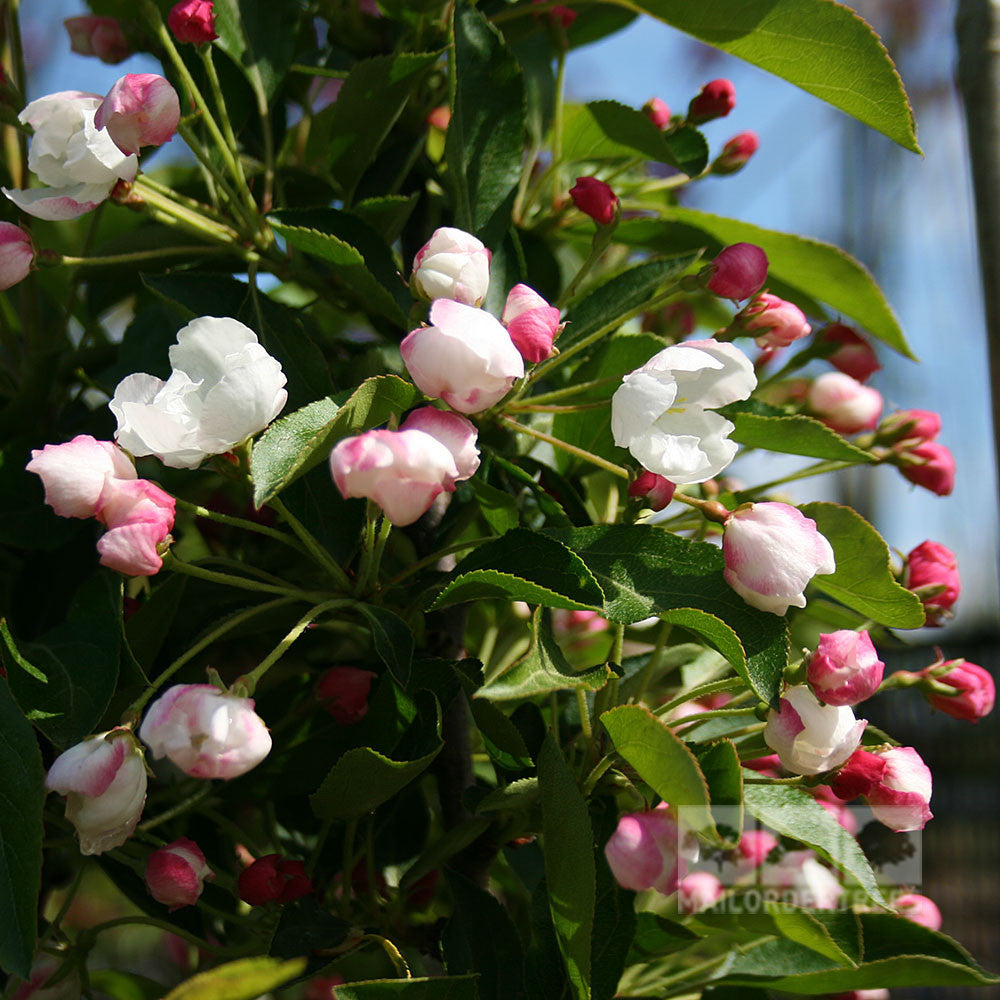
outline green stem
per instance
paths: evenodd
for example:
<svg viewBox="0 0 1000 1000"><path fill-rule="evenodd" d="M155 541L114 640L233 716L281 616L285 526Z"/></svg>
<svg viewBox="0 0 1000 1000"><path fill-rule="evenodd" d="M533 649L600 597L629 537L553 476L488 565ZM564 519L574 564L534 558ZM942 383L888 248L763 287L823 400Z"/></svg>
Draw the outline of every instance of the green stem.
<svg viewBox="0 0 1000 1000"><path fill-rule="evenodd" d="M244 199L239 194L227 174L219 169L203 146L198 135L182 120L178 126L178 132L191 149L209 178L216 184L230 208L239 218L252 234L258 225L255 220L256 210L250 213Z"/></svg>
<svg viewBox="0 0 1000 1000"><path fill-rule="evenodd" d="M139 824L137 830L145 832L182 814L195 806L212 794L213 790L211 783L204 783L192 794L170 808L154 817Z"/></svg>
<svg viewBox="0 0 1000 1000"><path fill-rule="evenodd" d="M673 726L685 726L690 725L695 726L715 718L724 718L738 716L746 714L751 710L745 707L740 708L711 710L686 716L671 724Z"/></svg>
<svg viewBox="0 0 1000 1000"><path fill-rule="evenodd" d="M361 593L366 593L374 591L383 554L392 526L390 521L383 514L378 522L378 526L376 531L374 519L370 522L371 528L370 539L366 533L366 539L371 545L364 550L356 592Z"/></svg>
<svg viewBox="0 0 1000 1000"><path fill-rule="evenodd" d="M181 256L188 257L196 255L217 255L231 252L240 253L236 248L227 248L199 246L179 246L153 250L139 251L125 254L107 255L91 257L77 257L62 255L59 261L61 265L77 267L112 266L169 257Z"/></svg>
<svg viewBox="0 0 1000 1000"><path fill-rule="evenodd" d="M656 644L640 676L636 691L633 697L634 703L640 703L647 689L653 674L658 667L672 629L672 624L664 622L661 626L657 637Z"/></svg>
<svg viewBox="0 0 1000 1000"><path fill-rule="evenodd" d="M608 407L611 401L607 399L587 403L566 405L558 405L536 404L529 399L527 402L515 403L507 407L508 412L529 412L552 413L576 412Z"/></svg>
<svg viewBox="0 0 1000 1000"><path fill-rule="evenodd" d="M23 99L27 100L27 75L20 28L19 15L20 0L9 0L8 7L9 43L13 66L15 87L20 91ZM19 176L15 176L12 170L12 179L16 187L26 187L28 182L28 141L26 132L22 129L16 129L17 138L20 155Z"/></svg>
<svg viewBox="0 0 1000 1000"><path fill-rule="evenodd" d="M268 501L269 505L283 518L316 562L326 569L341 590L347 591L351 590L351 582L342 568L303 524L292 514L281 500L276 497Z"/></svg>
<svg viewBox="0 0 1000 1000"><path fill-rule="evenodd" d="M586 392L593 388L601 387L621 381L621 376L605 378L579 383L575 383L565 388L535 395L528 398L525 402L532 404L547 404L580 393ZM516 409L518 404L508 405L507 409ZM628 373L624 371L623 375Z"/></svg>
<svg viewBox="0 0 1000 1000"><path fill-rule="evenodd" d="M88 859L84 858L79 865L73 880L67 891L56 915L49 923L38 942L37 948L40 952L52 936L59 931L63 920L70 909L82 882L83 876L88 867Z"/></svg>
<svg viewBox="0 0 1000 1000"><path fill-rule="evenodd" d="M554 102L552 132L552 172L553 208L559 199L563 188L561 177L563 127L564 115L565 67L567 54L565 45L560 45L557 55L557 62L554 91Z"/></svg>
<svg viewBox="0 0 1000 1000"><path fill-rule="evenodd" d="M455 543L438 550L434 553L417 561L409 566L386 583L384 587L388 588L396 585L410 576L429 566L433 565L445 556L468 548L472 548L493 540L497 536L486 536Z"/></svg>
<svg viewBox="0 0 1000 1000"><path fill-rule="evenodd" d="M561 309L574 297L582 282L608 249L612 234L611 230L617 223L613 222L608 226L599 226L594 234L591 249L588 255L569 284L556 301L555 305Z"/></svg>
<svg viewBox="0 0 1000 1000"><path fill-rule="evenodd" d="M732 677L721 680L704 683L680 694L663 705L657 708L654 714L659 715L664 715L683 704L714 693L737 690L743 687L745 683L740 677ZM685 720L696 718L696 716L687 716Z"/></svg>
<svg viewBox="0 0 1000 1000"><path fill-rule="evenodd" d="M570 453L612 473L617 476L626 480L630 480L630 474L625 468L602 458L590 452L576 446L568 444L553 436L524 425L502 414L499 419L512 429L543 441Z"/></svg>
<svg viewBox="0 0 1000 1000"><path fill-rule="evenodd" d="M593 791L599 781L608 770L614 765L618 758L617 753L611 753L602 758L594 767L586 778L582 787L582 793L584 798L588 798Z"/></svg>
<svg viewBox="0 0 1000 1000"><path fill-rule="evenodd" d="M356 835L358 821L355 817L349 821L344 830L342 844L342 877L341 894L346 913L350 915L351 909L352 876L354 865L354 843Z"/></svg>
<svg viewBox="0 0 1000 1000"><path fill-rule="evenodd" d="M193 564L180 561L171 552L164 556L164 568L211 582L256 592L281 595L300 600L328 599L328 594L304 591L290 586L279 586L229 574L219 573L201 568Z"/></svg>
<svg viewBox="0 0 1000 1000"><path fill-rule="evenodd" d="M796 472L750 488L741 492L741 494L759 494L790 482L807 478L852 467L860 463L854 462L830 460L819 462L804 468Z"/></svg>
<svg viewBox="0 0 1000 1000"><path fill-rule="evenodd" d="M594 742L593 731L589 708L587 703L586 692L582 687L578 687L575 691L581 723L581 727L588 746L593 752L594 746Z"/></svg>
<svg viewBox="0 0 1000 1000"><path fill-rule="evenodd" d="M203 214L195 211L166 196L145 182L144 176L140 175L133 182L132 191L140 197L147 211L156 210L158 221L167 221L164 216L172 220L169 224L176 225L196 234L230 246L234 250L249 260L251 252L239 247L239 234L233 228L215 222Z"/></svg>
<svg viewBox="0 0 1000 1000"><path fill-rule="evenodd" d="M408 965L396 946L388 939L377 934L369 933L361 936L360 941L373 941L380 945L392 963L399 977L407 979L412 978Z"/></svg>
<svg viewBox="0 0 1000 1000"><path fill-rule="evenodd" d="M197 947L212 952L222 951L221 946L214 945L174 924L146 916L126 916L107 921L86 929L85 935L95 935L104 931L123 926L134 925L147 925L181 937Z"/></svg>
<svg viewBox="0 0 1000 1000"><path fill-rule="evenodd" d="M191 513L196 516L263 535L273 539L300 551L304 551L304 547L300 541L279 530L245 519L220 513L182 499L177 498L176 502L178 507Z"/></svg>

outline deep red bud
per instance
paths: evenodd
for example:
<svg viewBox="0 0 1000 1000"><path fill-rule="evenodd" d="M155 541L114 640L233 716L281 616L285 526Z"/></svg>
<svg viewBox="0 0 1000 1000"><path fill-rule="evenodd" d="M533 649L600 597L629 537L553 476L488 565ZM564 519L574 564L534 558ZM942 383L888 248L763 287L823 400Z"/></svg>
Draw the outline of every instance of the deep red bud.
<svg viewBox="0 0 1000 1000"><path fill-rule="evenodd" d="M368 711L368 699L373 678L378 675L370 671L348 666L339 666L330 669L322 677L316 687L316 697L322 701L327 712L341 725L352 725L364 718Z"/></svg>
<svg viewBox="0 0 1000 1000"><path fill-rule="evenodd" d="M946 446L934 441L924 441L901 454L918 459L918 462L903 462L900 467L903 475L907 480L940 496L949 496L954 487L956 471L955 461L951 452Z"/></svg>
<svg viewBox="0 0 1000 1000"><path fill-rule="evenodd" d="M671 117L671 111L667 104L658 97L652 97L643 105L642 110L645 115L650 119L657 128L664 129L669 125Z"/></svg>
<svg viewBox="0 0 1000 1000"><path fill-rule="evenodd" d="M886 769L886 762L881 756L858 748L851 756L837 774L831 784L834 793L842 800L848 801L862 795L867 795L872 788L879 783Z"/></svg>
<svg viewBox="0 0 1000 1000"><path fill-rule="evenodd" d="M874 350L868 342L852 328L840 323L834 323L823 330L821 336L825 342L837 345L833 351L826 357L838 370L863 383L881 368Z"/></svg>
<svg viewBox="0 0 1000 1000"><path fill-rule="evenodd" d="M935 541L926 540L907 554L902 583L906 588L919 594L923 588L939 588L930 596L921 596L928 625L938 625L958 599L961 591L961 581L955 554L945 546Z"/></svg>
<svg viewBox="0 0 1000 1000"><path fill-rule="evenodd" d="M645 470L629 485L628 492L631 498L645 498L649 507L654 511L661 511L671 502L676 488L675 484L659 474Z"/></svg>
<svg viewBox="0 0 1000 1000"><path fill-rule="evenodd" d="M738 301L748 299L760 289L766 280L768 268L768 259L764 251L758 246L748 243L736 243L723 249L704 272L709 274L705 287L720 297Z"/></svg>
<svg viewBox="0 0 1000 1000"><path fill-rule="evenodd" d="M925 696L932 707L962 721L976 722L992 711L995 703L995 683L990 673L979 665L961 659L939 664L935 664L920 673L925 676L933 671L933 679L957 689L954 695L942 694L925 690ZM952 668L942 675L935 672L943 666Z"/></svg>
<svg viewBox="0 0 1000 1000"><path fill-rule="evenodd" d="M756 133L752 131L747 131L738 134L729 140L711 166L711 171L716 174L730 174L742 169L759 148L759 139Z"/></svg>
<svg viewBox="0 0 1000 1000"><path fill-rule="evenodd" d="M689 122L693 124L700 124L718 118L727 116L735 106L735 87L729 79L720 78L705 84L698 95L690 102L687 117Z"/></svg>
<svg viewBox="0 0 1000 1000"><path fill-rule="evenodd" d="M616 220L619 202L611 186L595 177L579 177L569 193L576 207L582 212L590 217L600 226L609 226Z"/></svg>
<svg viewBox="0 0 1000 1000"><path fill-rule="evenodd" d="M214 6L212 0L182 0L171 9L168 18L168 25L177 40L183 43L202 44L216 40Z"/></svg>
<svg viewBox="0 0 1000 1000"><path fill-rule="evenodd" d="M262 856L241 872L238 879L238 891L241 899L253 906L276 902L284 904L310 894L315 890L305 872L304 864L300 861L286 860L278 853Z"/></svg>

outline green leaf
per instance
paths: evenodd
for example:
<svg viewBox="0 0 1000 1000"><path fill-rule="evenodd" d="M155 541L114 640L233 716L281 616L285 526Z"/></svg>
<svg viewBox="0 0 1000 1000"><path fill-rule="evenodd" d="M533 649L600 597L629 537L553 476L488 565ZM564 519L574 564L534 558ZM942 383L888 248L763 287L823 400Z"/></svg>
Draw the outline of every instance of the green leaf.
<svg viewBox="0 0 1000 1000"><path fill-rule="evenodd" d="M44 772L37 742L31 727L14 702L6 682L0 679L0 968L25 979L29 976L34 954L42 859L42 811L45 797Z"/></svg>
<svg viewBox="0 0 1000 1000"><path fill-rule="evenodd" d="M226 963L192 977L169 992L163 1000L252 1000L300 975L306 964L305 958L283 961L271 958L258 957L238 960Z"/></svg>
<svg viewBox="0 0 1000 1000"><path fill-rule="evenodd" d="M272 98L280 85L293 58L298 17L296 8L278 4L248 4L233 0L218 0L215 5L215 29L218 34L218 45L241 70L255 90L260 88L267 99Z"/></svg>
<svg viewBox="0 0 1000 1000"><path fill-rule="evenodd" d="M815 576L811 582L818 589L872 620L890 627L909 629L922 627L924 620L924 611L918 597L900 585L892 573L888 547L873 527L851 508L829 503L816 502L800 507L802 513L816 521L818 529L828 540L833 548L837 567L833 574Z"/></svg>
<svg viewBox="0 0 1000 1000"><path fill-rule="evenodd" d="M518 528L493 541L480 546L458 564L445 588L435 599L429 610L477 599L502 598L564 609L589 609L602 606L605 596L594 576L581 559L562 543L544 535Z"/></svg>
<svg viewBox="0 0 1000 1000"><path fill-rule="evenodd" d="M525 100L523 76L519 65L500 34L479 11L464 3L457 3L454 13L454 45L452 53L452 111L446 137L445 150L449 180L454 192L456 225L480 237L489 246L499 243L508 227L514 192L521 175L523 142L525 130Z"/></svg>
<svg viewBox="0 0 1000 1000"><path fill-rule="evenodd" d="M480 512L487 523L497 534L503 534L517 527L519 523L519 513L516 499L509 494L485 483L481 479L473 477L468 483L478 504Z"/></svg>
<svg viewBox="0 0 1000 1000"><path fill-rule="evenodd" d="M422 396L414 386L393 375L384 375L366 379L340 406L330 397L319 400L273 423L256 443L251 458L251 475L254 482L254 502L259 509L297 478L326 459L338 439L375 427L414 405Z"/></svg>
<svg viewBox="0 0 1000 1000"><path fill-rule="evenodd" d="M352 929L351 924L332 914L313 896L308 896L282 906L280 917L272 935L268 951L270 956L283 959L293 958L305 953L312 955L318 950L337 949L349 936ZM313 958L310 963L319 965L329 960Z"/></svg>
<svg viewBox="0 0 1000 1000"><path fill-rule="evenodd" d="M112 998L112 1000L160 1000L164 995L165 987L154 981L136 973L125 972L111 969L99 969L97 970L88 970L88 978L91 989Z"/></svg>
<svg viewBox="0 0 1000 1000"><path fill-rule="evenodd" d="M685 825L714 842L719 839L710 807L708 786L697 760L686 744L643 705L619 706L600 716L600 720L610 736L616 750L635 770L641 779L681 817Z"/></svg>
<svg viewBox="0 0 1000 1000"><path fill-rule="evenodd" d="M707 43L774 74L829 103L910 150L919 153L912 110L897 71L878 36L854 11L830 0L744 0L736 6L727 0L706 0L695 5L685 0L636 0L623 5L646 12Z"/></svg>
<svg viewBox="0 0 1000 1000"><path fill-rule="evenodd" d="M489 701L477 697L470 700L470 704L473 717L483 739L486 750L492 762L508 771L518 771L534 766L531 756L518 729L509 718Z"/></svg>
<svg viewBox="0 0 1000 1000"><path fill-rule="evenodd" d="M347 213L328 208L279 211L268 218L272 228L291 245L332 265L335 282L359 304L385 317L402 329L407 326L407 314L410 298L389 249L365 223Z"/></svg>
<svg viewBox="0 0 1000 1000"><path fill-rule="evenodd" d="M762 785L747 785L744 792L745 808L758 820L776 832L810 846L846 874L851 875L876 904L886 905L869 863L854 837L845 831L833 816L829 813L807 792L790 786Z"/></svg>
<svg viewBox="0 0 1000 1000"><path fill-rule="evenodd" d="M559 348L563 350L606 327L609 333L642 308L667 284L680 276L697 261L699 253L664 258L637 265L622 272L591 291L570 309L566 317L566 327L559 339Z"/></svg>
<svg viewBox="0 0 1000 1000"><path fill-rule="evenodd" d="M769 258L769 275L780 279L790 291L789 299L799 292L824 302L906 357L914 358L898 321L884 295L866 268L843 250L822 241L767 229L747 223L677 206L662 206L659 210L664 221L644 220L626 220L616 229L615 238L628 244L674 252L709 246L708 255L714 255L722 246L738 242L750 242L761 247Z"/></svg>
<svg viewBox="0 0 1000 1000"><path fill-rule="evenodd" d="M569 980L572 996L577 1000L590 1000L591 938L594 921L596 893L596 870L593 852L593 836L586 803L555 740L549 733L545 738L538 760L538 775L541 794L545 871L551 917Z"/></svg>
<svg viewBox="0 0 1000 1000"><path fill-rule="evenodd" d="M636 930L635 893L619 887L602 855L595 858L596 870L596 886L595 917L592 935L591 968L591 1000L610 1000L617 995L617 989Z"/></svg>
<svg viewBox="0 0 1000 1000"><path fill-rule="evenodd" d="M735 430L729 435L732 440L747 446L783 453L847 462L873 464L878 461L875 457L850 443L837 433L813 418L805 415L764 416L752 413L726 413L735 425Z"/></svg>
<svg viewBox="0 0 1000 1000"><path fill-rule="evenodd" d="M654 161L668 164L693 177L701 173L707 164L709 151L707 142L696 128L685 126L666 132L661 130L642 112L613 100L603 100L564 108L563 156L566 161L591 161L609 159L632 158L637 152Z"/></svg>
<svg viewBox="0 0 1000 1000"><path fill-rule="evenodd" d="M400 685L405 687L409 679L414 643L412 632L407 624L397 615L388 609L367 604L358 604L355 609L364 616L371 628L375 652L386 666Z"/></svg>
<svg viewBox="0 0 1000 1000"><path fill-rule="evenodd" d="M516 780L507 785L499 787L486 795L479 803L476 808L476 812L485 813L503 811L515 811L524 809L534 805L539 799L539 785L537 777L529 777Z"/></svg>
<svg viewBox="0 0 1000 1000"><path fill-rule="evenodd" d="M419 193L415 192L407 196L399 195L389 195L368 198L355 204L351 209L351 213L359 217L381 236L387 245L392 245L399 238L419 199Z"/></svg>
<svg viewBox="0 0 1000 1000"><path fill-rule="evenodd" d="M478 1000L479 996L477 989L478 975L362 981L336 986L337 1000L418 1000Z"/></svg>
<svg viewBox="0 0 1000 1000"><path fill-rule="evenodd" d="M495 701L520 699L554 691L580 689L597 690L603 687L613 674L606 663L577 673L569 663L548 628L541 619L540 611L536 611L533 622L533 637L532 644L525 656L500 677L478 691L477 696Z"/></svg>
<svg viewBox="0 0 1000 1000"><path fill-rule="evenodd" d="M449 974L479 973L478 992L480 1000L508 1000L524 995L524 956L518 933L506 910L497 898L456 871L446 870L445 874L453 903L452 914L442 933L441 942L445 967Z"/></svg>
<svg viewBox="0 0 1000 1000"><path fill-rule="evenodd" d="M776 702L788 656L788 632L783 617L752 609L728 585L723 578L724 556L717 546L685 539L649 525L599 525L585 528L557 529L547 532L577 552L593 572L606 595L603 615L613 621L628 624L659 613L695 629L717 647L764 702ZM708 615L726 626L720 629Z"/></svg>
<svg viewBox="0 0 1000 1000"><path fill-rule="evenodd" d="M721 838L731 842L739 841L743 826L743 781L738 750L732 742L725 739L695 750L697 761L708 787L713 817Z"/></svg>

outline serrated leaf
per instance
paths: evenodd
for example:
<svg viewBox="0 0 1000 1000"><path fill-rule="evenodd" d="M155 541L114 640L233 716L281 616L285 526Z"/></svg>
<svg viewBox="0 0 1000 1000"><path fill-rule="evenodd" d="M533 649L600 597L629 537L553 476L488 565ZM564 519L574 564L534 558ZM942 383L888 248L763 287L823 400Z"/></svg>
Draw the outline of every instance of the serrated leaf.
<svg viewBox="0 0 1000 1000"><path fill-rule="evenodd" d="M218 45L236 64L255 90L259 88L267 100L274 96L293 57L298 13L295 7L276 4L247 4L234 0L217 0L214 7Z"/></svg>
<svg viewBox="0 0 1000 1000"><path fill-rule="evenodd" d="M509 771L519 771L534 766L531 756L518 729L504 713L497 708L488 700L476 697L470 703L473 719L483 739L488 755L494 764Z"/></svg>
<svg viewBox="0 0 1000 1000"><path fill-rule="evenodd" d="M629 624L653 615L679 615L688 608L702 613L682 616L725 655L763 701L774 702L778 698L789 650L787 628L783 618L751 608L730 588L723 578L724 556L717 546L685 539L649 525L599 525L585 528L555 529L547 532L577 552L593 572L606 595L603 615L615 622ZM725 625L725 630L711 624L710 615ZM729 631L738 638L738 644L730 640Z"/></svg>
<svg viewBox="0 0 1000 1000"><path fill-rule="evenodd" d="M313 896L308 896L281 907L281 914L270 941L269 954L273 957L284 959L293 958L305 953L310 955L320 949L333 949L344 943L351 931L351 924L332 914Z"/></svg>
<svg viewBox="0 0 1000 1000"><path fill-rule="evenodd" d="M538 801L540 791L537 777L529 777L516 780L487 794L479 803L476 808L476 812L483 813L525 809L533 805Z"/></svg>
<svg viewBox="0 0 1000 1000"><path fill-rule="evenodd" d="M371 628L375 652L386 666L400 686L405 687L409 679L414 645L413 634L406 622L393 612L388 609L367 604L358 604L355 609L366 618Z"/></svg>
<svg viewBox="0 0 1000 1000"><path fill-rule="evenodd" d="M624 6L642 10L715 47L781 77L885 135L906 148L919 153L912 110L897 71L877 34L853 10L830 0L744 0L736 6L727 0L706 0L693 5L687 0L631 0Z"/></svg>
<svg viewBox="0 0 1000 1000"><path fill-rule="evenodd" d="M336 986L337 1000L418 1000L479 1000L477 989L478 975L362 981Z"/></svg>
<svg viewBox="0 0 1000 1000"><path fill-rule="evenodd" d="M730 435L731 440L743 445L778 452L830 460L868 464L874 464L878 460L868 452L856 447L840 435L813 418L803 414L776 416L764 416L751 413L726 413L736 427Z"/></svg>
<svg viewBox="0 0 1000 1000"><path fill-rule="evenodd" d="M509 494L493 487L474 476L468 484L478 504L481 515L490 527L499 535L518 527L519 513L516 499Z"/></svg>
<svg viewBox="0 0 1000 1000"><path fill-rule="evenodd" d="M639 776L659 796L673 808L684 824L710 840L718 841L718 833L711 813L708 786L695 756L682 740L664 723L642 705L619 706L600 716L600 721L610 736L616 750L635 770Z"/></svg>
<svg viewBox="0 0 1000 1000"><path fill-rule="evenodd" d="M419 193L415 192L407 196L399 195L389 195L367 198L353 205L350 211L365 222L380 235L387 245L392 245L399 238L419 199Z"/></svg>
<svg viewBox="0 0 1000 1000"><path fill-rule="evenodd" d="M846 874L852 876L866 893L876 904L885 905L885 901L869 863L854 837L842 828L836 819L805 791L789 786L763 785L746 785L744 792L745 808L757 819L775 832L806 844Z"/></svg>
<svg viewBox="0 0 1000 1000"><path fill-rule="evenodd" d="M306 965L306 958L298 958L288 961L262 957L235 960L196 975L173 989L165 996L163 1000L252 1000L300 975Z"/></svg>
<svg viewBox="0 0 1000 1000"><path fill-rule="evenodd" d="M414 386L393 375L384 375L367 379L340 405L330 397L319 400L273 423L256 443L251 456L251 476L254 482L254 503L259 508L300 476L326 459L334 444L343 437L375 427L414 405L422 396Z"/></svg>
<svg viewBox="0 0 1000 1000"><path fill-rule="evenodd" d="M829 503L816 502L800 507L802 513L816 521L818 529L828 540L833 548L836 561L836 571L832 574L814 576L812 582L816 588L876 622L891 627L909 629L922 627L924 620L923 607L918 597L900 585L892 573L888 547L874 528L851 508Z"/></svg>
<svg viewBox="0 0 1000 1000"><path fill-rule="evenodd" d="M743 782L739 754L734 744L730 740L724 739L706 746L695 749L697 760L708 787L713 817L721 838L734 843L738 841L743 829Z"/></svg>

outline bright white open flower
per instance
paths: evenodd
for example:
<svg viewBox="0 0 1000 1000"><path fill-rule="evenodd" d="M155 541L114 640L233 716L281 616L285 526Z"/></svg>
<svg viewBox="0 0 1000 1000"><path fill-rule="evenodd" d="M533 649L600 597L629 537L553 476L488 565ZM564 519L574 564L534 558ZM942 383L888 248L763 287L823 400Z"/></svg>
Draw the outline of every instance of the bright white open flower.
<svg viewBox="0 0 1000 1000"><path fill-rule="evenodd" d="M677 484L701 483L719 474L734 459L738 446L727 438L735 425L712 410L749 397L757 383L750 360L733 344L705 340L691 341L664 349L623 379L623 383L612 398L611 425L615 443L631 452L644 468Z"/></svg>
<svg viewBox="0 0 1000 1000"><path fill-rule="evenodd" d="M209 456L224 453L270 424L287 401L286 379L279 362L261 346L254 331L232 318L200 317L178 332L177 343L168 350L173 371L166 382L143 372L128 376L119 383L109 405L118 422L116 441L135 456L155 455L166 465L176 468L195 468Z"/></svg>
<svg viewBox="0 0 1000 1000"><path fill-rule="evenodd" d="M29 146L28 168L48 187L28 190L3 188L4 194L24 211L38 218L49 220L73 219L90 211L107 198L118 180L132 181L136 174L139 162L134 155L126 155L118 148L107 133L96 128L93 118L104 99L101 95L75 91L65 91L48 95L31 102L20 112L19 121L35 129Z"/></svg>
<svg viewBox="0 0 1000 1000"><path fill-rule="evenodd" d="M770 709L763 737L768 746L777 753L784 768L796 774L811 775L831 770L843 764L857 748L867 724L867 720L857 720L849 706L823 705L806 685L796 685L788 688L781 697L779 710Z"/></svg>

